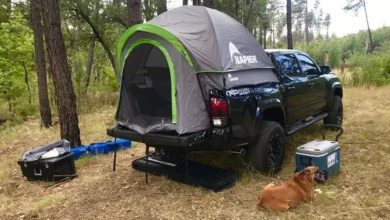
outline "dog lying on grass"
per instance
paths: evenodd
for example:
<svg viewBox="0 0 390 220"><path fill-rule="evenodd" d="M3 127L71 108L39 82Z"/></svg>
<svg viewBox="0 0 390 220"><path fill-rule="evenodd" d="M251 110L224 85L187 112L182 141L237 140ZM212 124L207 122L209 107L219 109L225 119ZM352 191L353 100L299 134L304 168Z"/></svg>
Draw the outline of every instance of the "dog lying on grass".
<svg viewBox="0 0 390 220"><path fill-rule="evenodd" d="M323 179L320 175L318 167L313 166L309 166L300 172L296 172L293 177L279 186L276 186L272 183L268 184L260 193L258 197L258 206L262 207L269 210L276 211L283 211L287 210L292 207L295 207L306 201L315 199L317 195L323 193L318 189L314 190L314 185L315 181L323 183Z"/></svg>

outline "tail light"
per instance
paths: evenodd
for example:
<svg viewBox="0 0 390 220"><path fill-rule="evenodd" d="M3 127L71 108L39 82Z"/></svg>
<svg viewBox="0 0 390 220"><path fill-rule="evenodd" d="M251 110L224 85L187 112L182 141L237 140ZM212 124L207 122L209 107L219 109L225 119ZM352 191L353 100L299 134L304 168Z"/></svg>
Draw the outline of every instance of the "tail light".
<svg viewBox="0 0 390 220"><path fill-rule="evenodd" d="M223 127L227 125L228 105L227 101L224 99L220 97L210 97L210 111L212 119L212 122L215 127Z"/></svg>
<svg viewBox="0 0 390 220"><path fill-rule="evenodd" d="M213 117L217 117L226 116L227 114L227 104L226 100L222 99L223 98L212 97L211 100L211 116Z"/></svg>

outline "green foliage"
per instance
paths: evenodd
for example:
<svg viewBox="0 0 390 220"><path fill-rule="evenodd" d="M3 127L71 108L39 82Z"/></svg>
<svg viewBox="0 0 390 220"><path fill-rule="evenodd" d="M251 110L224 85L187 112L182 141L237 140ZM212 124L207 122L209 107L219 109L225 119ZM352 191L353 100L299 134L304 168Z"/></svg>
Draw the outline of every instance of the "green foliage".
<svg viewBox="0 0 390 220"><path fill-rule="evenodd" d="M390 83L390 53L384 54L378 53L378 54L358 55L352 57L348 62L349 70L352 75L352 80L349 85L355 86L359 86L363 85L366 86L375 85L380 86L385 85Z"/></svg>
<svg viewBox="0 0 390 220"><path fill-rule="evenodd" d="M319 65L324 65L325 53L325 51L328 51L329 55L329 65L334 68L336 68L340 65L341 61L342 47L341 49L337 41L316 40L311 42L308 47L305 43L297 43L296 45L296 49L303 51L310 55L316 62Z"/></svg>
<svg viewBox="0 0 390 220"><path fill-rule="evenodd" d="M18 116L19 116L24 120L28 118L29 116L36 115L38 113L39 109L38 110L38 105L34 104L30 104L27 102L23 102L16 106L15 112L16 111Z"/></svg>
<svg viewBox="0 0 390 220"><path fill-rule="evenodd" d="M361 7L362 8L365 4L365 0L348 0L347 3L347 5L343 8L345 12L346 11L352 11L356 14L357 14Z"/></svg>
<svg viewBox="0 0 390 220"><path fill-rule="evenodd" d="M27 89L25 83L25 71L24 67L25 65L28 76L34 66L33 59L33 37L31 29L29 27L24 15L19 11L14 11L9 15L9 20L0 24L0 96L0 100L4 100L8 102L11 107L15 107L18 103L22 101L23 97L26 97Z"/></svg>
<svg viewBox="0 0 390 220"><path fill-rule="evenodd" d="M0 0L0 23L5 22L7 22L9 19L10 14L11 10L11 2L7 0Z"/></svg>
<svg viewBox="0 0 390 220"><path fill-rule="evenodd" d="M390 27L383 27L372 32L374 40L374 49L371 54L366 52L366 45L367 35L366 31L362 31L356 34L352 34L341 38L331 38L328 40L316 40L311 42L308 46L303 43L297 43L295 48L306 52L320 65L324 65L324 51L328 49L329 55L329 62L332 68L336 69L340 67L342 61L341 59L344 54L346 61L346 70L350 75L351 80L344 81L346 85L354 86L367 85L375 85L379 86L387 84L390 84Z"/></svg>

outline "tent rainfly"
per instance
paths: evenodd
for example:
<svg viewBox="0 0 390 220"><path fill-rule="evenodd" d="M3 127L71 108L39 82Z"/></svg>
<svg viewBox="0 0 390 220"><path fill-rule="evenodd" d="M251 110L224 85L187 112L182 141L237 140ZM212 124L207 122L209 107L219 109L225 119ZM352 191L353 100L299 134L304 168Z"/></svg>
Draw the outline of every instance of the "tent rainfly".
<svg viewBox="0 0 390 220"><path fill-rule="evenodd" d="M277 80L273 70L273 64L259 43L249 31L238 22L229 16L216 10L200 6L183 6L168 11L143 24L136 25L128 29L119 40L117 50L117 70L121 76L121 82L120 97L116 116L117 124L128 128L143 134L154 132L164 132L180 134L191 133L208 129L211 125L206 105L210 88L223 90L242 85L253 85Z"/></svg>

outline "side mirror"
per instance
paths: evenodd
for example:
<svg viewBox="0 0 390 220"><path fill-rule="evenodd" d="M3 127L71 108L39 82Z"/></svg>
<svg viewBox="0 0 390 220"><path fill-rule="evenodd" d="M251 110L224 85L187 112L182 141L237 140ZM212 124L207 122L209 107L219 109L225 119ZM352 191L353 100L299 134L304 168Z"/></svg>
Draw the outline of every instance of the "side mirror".
<svg viewBox="0 0 390 220"><path fill-rule="evenodd" d="M327 74L331 72L331 67L329 66L322 66L320 67L321 71L321 74Z"/></svg>

